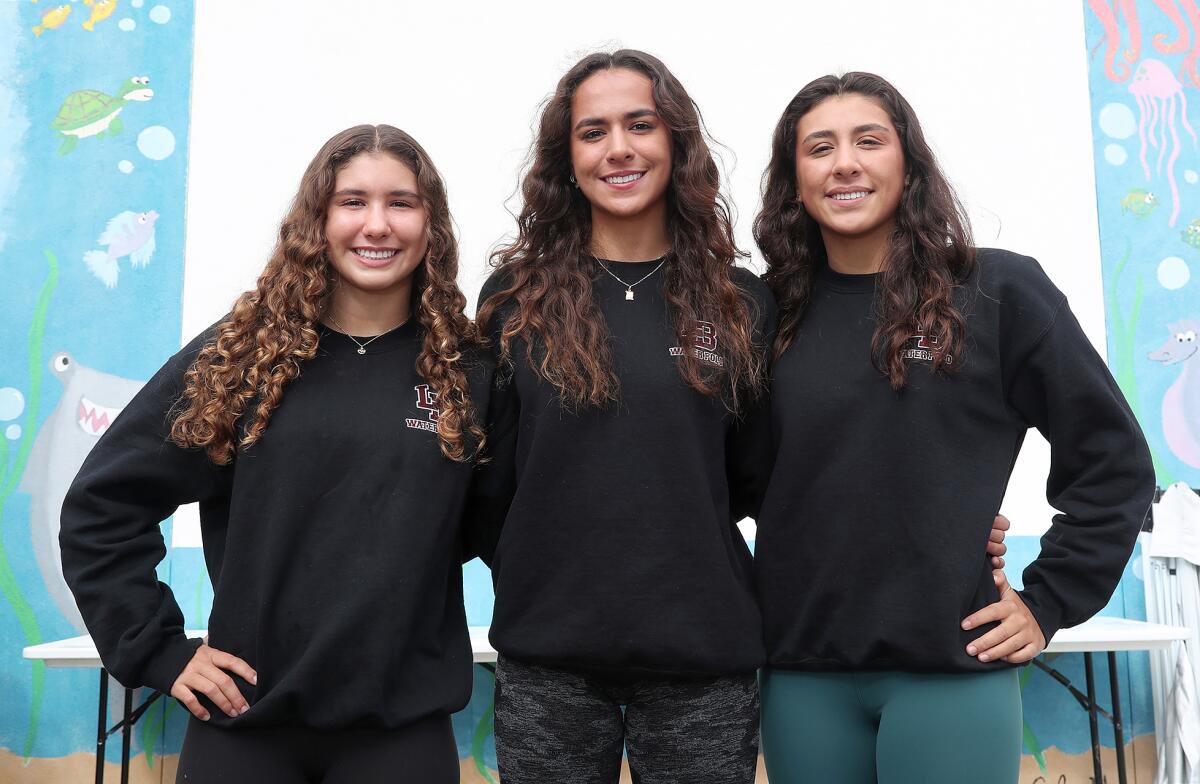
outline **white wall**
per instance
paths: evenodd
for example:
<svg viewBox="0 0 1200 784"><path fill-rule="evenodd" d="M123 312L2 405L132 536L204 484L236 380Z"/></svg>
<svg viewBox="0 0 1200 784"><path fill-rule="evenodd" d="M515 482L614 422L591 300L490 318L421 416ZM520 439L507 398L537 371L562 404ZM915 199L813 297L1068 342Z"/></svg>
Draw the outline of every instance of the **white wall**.
<svg viewBox="0 0 1200 784"><path fill-rule="evenodd" d="M315 4L272 1L197 3L183 330L186 339L222 315L236 294L253 284L305 165L326 137L358 122L394 124L410 132L428 149L449 184L452 210L460 227L464 289L472 301L485 275L486 252L511 229L510 209L539 103L576 58L595 48L640 47L662 58L696 98L713 135L728 148L724 155L743 248L754 248L749 234L774 124L787 101L807 81L826 72L872 70L892 80L915 106L944 166L970 210L979 244L1002 246L1038 257L1067 296L1089 335L1103 353L1104 331L1082 1L1024 0L994 2L866 0L854 3L660 3L650 2L397 3L392 0L350 0ZM1043 498L1049 451L1035 432L1022 455L1004 507L1019 533L1040 534L1052 513Z"/></svg>

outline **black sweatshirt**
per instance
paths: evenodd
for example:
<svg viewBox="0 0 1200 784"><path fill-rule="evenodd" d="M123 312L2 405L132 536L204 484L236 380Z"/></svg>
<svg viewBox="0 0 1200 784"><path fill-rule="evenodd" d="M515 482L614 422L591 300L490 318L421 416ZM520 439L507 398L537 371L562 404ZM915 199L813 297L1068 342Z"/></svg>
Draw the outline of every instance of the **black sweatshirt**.
<svg viewBox="0 0 1200 784"><path fill-rule="evenodd" d="M965 646L995 625L963 631L961 619L998 599L985 546L1025 432L1035 426L1052 445L1047 498L1059 512L1042 541L1041 555L1025 570L1023 596L1048 641L1059 628L1080 623L1104 606L1119 580L1152 497L1154 478L1146 442L1123 396L1058 291L1034 260L1000 250L979 250L978 267L955 297L967 320L966 352L956 375L930 373L930 345L920 334L910 340L908 387L897 395L870 361L875 276L819 271L795 341L775 364L772 397L777 456L759 520L756 559L770 665L781 668L955 672L989 670L1005 663L982 663L965 653Z"/></svg>
<svg viewBox="0 0 1200 784"><path fill-rule="evenodd" d="M620 381L620 402L574 414L563 407L553 386L539 379L526 361L524 341L513 341L511 375L494 393L489 423L496 463L484 471L502 472L504 444L514 451L509 478L515 487L491 565L496 597L490 640L499 653L526 661L587 670L703 676L752 671L763 662L761 618L754 598L751 554L735 524L743 511L730 489L747 487L739 475L745 461L734 459L743 435L722 399L707 397L689 387L679 375L676 356L689 349L710 361L720 361L721 349L699 324L694 346L680 347L661 289L662 269L635 288L635 300L626 300L626 288L597 267L592 290L610 331L614 370ZM775 329L775 304L765 285L743 268L733 278L745 294L754 322L755 339L764 354ZM631 283L655 269L656 262L610 263L613 272ZM509 302L487 324L497 351L499 327L513 304ZM501 269L483 286L480 304L500 289Z"/></svg>
<svg viewBox="0 0 1200 784"><path fill-rule="evenodd" d="M464 707L471 692L471 655L462 594L460 517L473 468L447 460L438 449L431 398L414 365L424 332L415 319L370 343L364 356L346 335L322 328L317 356L302 365L300 377L288 385L260 441L219 468L200 450L179 448L168 441L168 411L180 396L184 374L203 344L204 334L167 362L118 417L87 458L64 502L60 540L65 574L106 667L126 686L146 685L167 693L199 643L185 639L182 614L169 588L156 579L155 566L166 554L158 523L182 504L199 501L205 560L216 592L209 622L209 645L247 660L258 674L257 687L230 673L252 708L233 720L198 694L218 726L397 727L426 716L449 714ZM475 403L486 410L491 359L472 360Z"/></svg>

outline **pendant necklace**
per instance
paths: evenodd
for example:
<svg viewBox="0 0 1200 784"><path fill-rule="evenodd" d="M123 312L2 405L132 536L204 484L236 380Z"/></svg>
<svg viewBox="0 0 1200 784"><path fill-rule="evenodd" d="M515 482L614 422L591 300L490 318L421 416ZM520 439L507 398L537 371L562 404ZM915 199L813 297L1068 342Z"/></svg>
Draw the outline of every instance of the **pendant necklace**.
<svg viewBox="0 0 1200 784"><path fill-rule="evenodd" d="M666 260L665 256L653 270L634 283L629 283L624 280L612 272L608 265L593 255L594 260L612 277L620 283L626 288L625 297L625 301L633 301L635 297L633 290L635 286L640 284L653 275L664 265Z"/></svg>
<svg viewBox="0 0 1200 784"><path fill-rule="evenodd" d="M372 342L386 335L404 325L408 320L407 318L395 326L381 333L370 338L364 342L361 342L347 331L334 319L330 315L326 315L326 317L332 325L341 333L348 337L357 347L356 354L363 355L367 354L366 347Z"/></svg>

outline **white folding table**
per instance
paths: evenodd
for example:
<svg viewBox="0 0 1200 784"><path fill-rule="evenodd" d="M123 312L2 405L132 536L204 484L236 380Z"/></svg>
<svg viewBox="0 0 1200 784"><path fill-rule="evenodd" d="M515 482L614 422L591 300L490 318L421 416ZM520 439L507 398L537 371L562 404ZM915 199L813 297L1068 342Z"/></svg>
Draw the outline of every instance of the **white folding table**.
<svg viewBox="0 0 1200 784"><path fill-rule="evenodd" d="M1114 617L1095 617L1078 626L1060 630L1052 639L1043 653L1083 653L1086 683L1086 695L1082 694L1059 672L1037 659L1033 663L1067 688L1088 713L1095 782L1104 782L1100 751L1100 742L1098 722L1099 714L1103 714L1111 721L1114 731L1119 784L1127 784L1127 769L1124 748L1124 733L1116 659L1116 652L1162 649L1187 638L1191 632L1187 628ZM1111 715L1097 704L1092 653L1106 652L1112 703Z"/></svg>
<svg viewBox="0 0 1200 784"><path fill-rule="evenodd" d="M151 704L161 695L157 692L134 711L132 704L133 689L125 689L123 719L111 727L107 727L108 675L100 659L95 645L88 634L23 648L23 658L33 660L42 660L48 668L96 668L100 671L98 710L95 783L102 784L104 777L105 751L108 737L118 731L122 732L121 784L128 784L130 756L131 731L133 726ZM486 664L496 662L497 654L488 641L488 626L469 627L474 663ZM188 638L204 638L207 632L203 630L186 630Z"/></svg>

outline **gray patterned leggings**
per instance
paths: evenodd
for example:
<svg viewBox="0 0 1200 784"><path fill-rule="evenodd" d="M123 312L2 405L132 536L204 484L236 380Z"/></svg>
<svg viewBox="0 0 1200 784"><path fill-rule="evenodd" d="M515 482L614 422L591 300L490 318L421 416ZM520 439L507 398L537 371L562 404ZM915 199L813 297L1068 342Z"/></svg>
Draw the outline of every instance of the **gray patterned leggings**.
<svg viewBox="0 0 1200 784"><path fill-rule="evenodd" d="M634 784L751 784L754 780L759 744L759 694L755 673L702 679L682 679L657 676L588 673L533 665L501 656L496 666L495 739L502 784L615 784L618 780L623 746L627 751Z"/></svg>

